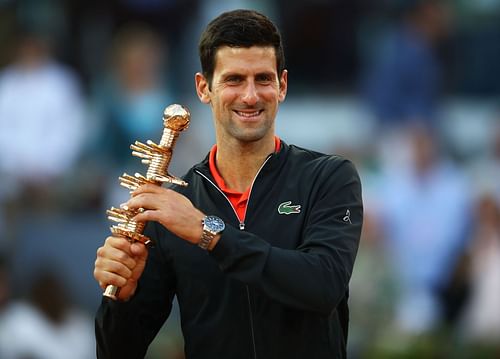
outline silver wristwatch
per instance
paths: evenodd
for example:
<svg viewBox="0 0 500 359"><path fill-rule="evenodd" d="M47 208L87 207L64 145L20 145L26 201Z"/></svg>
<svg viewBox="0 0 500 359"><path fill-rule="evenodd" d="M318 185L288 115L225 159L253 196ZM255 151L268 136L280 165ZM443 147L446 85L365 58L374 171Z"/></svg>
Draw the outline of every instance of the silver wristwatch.
<svg viewBox="0 0 500 359"><path fill-rule="evenodd" d="M203 232L201 240L198 244L199 247L205 250L207 250L211 242L217 234L221 233L225 228L225 224L219 217L213 216L206 216L202 221L203 228Z"/></svg>

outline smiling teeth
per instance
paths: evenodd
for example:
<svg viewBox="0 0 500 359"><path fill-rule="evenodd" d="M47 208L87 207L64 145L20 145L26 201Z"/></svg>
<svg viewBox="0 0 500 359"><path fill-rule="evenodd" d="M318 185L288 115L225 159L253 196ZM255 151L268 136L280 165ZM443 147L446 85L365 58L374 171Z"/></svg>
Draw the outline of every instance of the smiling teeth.
<svg viewBox="0 0 500 359"><path fill-rule="evenodd" d="M245 117L250 117L257 116L259 113L259 111L256 111L251 113L243 112L238 112L239 115Z"/></svg>

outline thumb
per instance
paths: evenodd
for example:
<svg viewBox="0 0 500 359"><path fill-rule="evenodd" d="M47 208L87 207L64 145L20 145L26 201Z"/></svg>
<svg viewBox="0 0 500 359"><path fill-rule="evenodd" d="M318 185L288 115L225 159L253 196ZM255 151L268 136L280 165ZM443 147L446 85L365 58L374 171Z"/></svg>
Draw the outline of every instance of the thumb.
<svg viewBox="0 0 500 359"><path fill-rule="evenodd" d="M136 259L141 259L147 255L147 249L145 245L143 243L139 242L135 242L131 244L130 249L132 255L139 258Z"/></svg>

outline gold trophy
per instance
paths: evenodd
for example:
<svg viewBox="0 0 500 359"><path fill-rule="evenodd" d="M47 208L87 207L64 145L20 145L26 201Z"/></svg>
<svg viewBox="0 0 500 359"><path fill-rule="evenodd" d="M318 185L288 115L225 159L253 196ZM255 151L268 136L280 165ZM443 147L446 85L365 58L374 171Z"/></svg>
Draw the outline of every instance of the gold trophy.
<svg viewBox="0 0 500 359"><path fill-rule="evenodd" d="M145 184L152 184L160 186L164 183L170 183L183 186L187 186L186 182L169 174L168 169L172 156L172 152L180 132L188 128L190 120L190 112L184 107L177 104L172 104L164 110L163 117L164 129L159 145L149 140L144 144L138 141L131 145L132 155L141 158L141 162L148 165L146 177L136 172L134 176L124 173L119 179L122 186L132 191ZM145 209L132 210L128 208L118 208L112 207L107 211L108 219L117 223L109 228L113 235L123 237L132 242L137 241L149 245L153 242L148 237L142 234L146 224L145 222L137 222L133 220L134 216L143 211ZM119 292L119 288L113 285L108 285L103 294L105 296L115 300Z"/></svg>

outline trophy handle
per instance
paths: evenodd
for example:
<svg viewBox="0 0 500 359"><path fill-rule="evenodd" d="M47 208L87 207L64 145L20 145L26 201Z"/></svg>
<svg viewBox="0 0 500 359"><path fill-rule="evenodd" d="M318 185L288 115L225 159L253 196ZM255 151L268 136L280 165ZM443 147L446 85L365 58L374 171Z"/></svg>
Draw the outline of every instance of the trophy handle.
<svg viewBox="0 0 500 359"><path fill-rule="evenodd" d="M103 296L107 297L113 300L116 300L119 293L120 288L114 285L108 285L105 290L103 294Z"/></svg>

